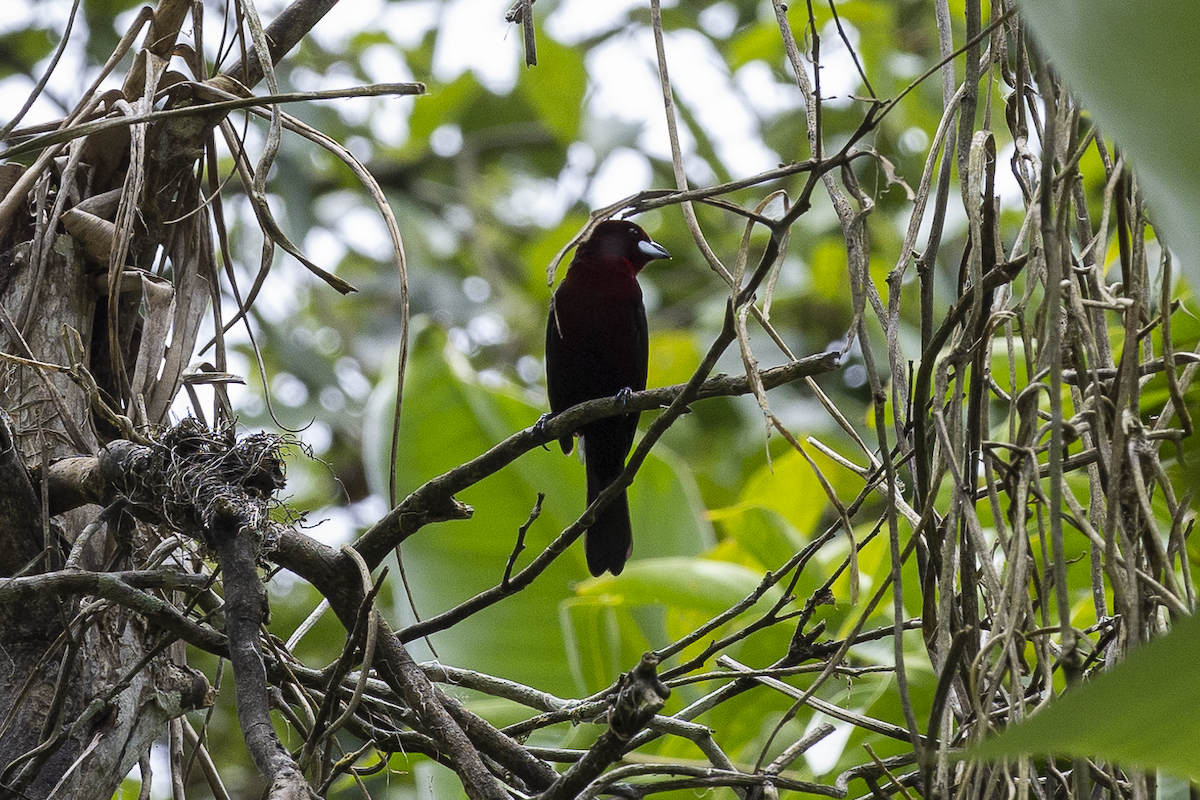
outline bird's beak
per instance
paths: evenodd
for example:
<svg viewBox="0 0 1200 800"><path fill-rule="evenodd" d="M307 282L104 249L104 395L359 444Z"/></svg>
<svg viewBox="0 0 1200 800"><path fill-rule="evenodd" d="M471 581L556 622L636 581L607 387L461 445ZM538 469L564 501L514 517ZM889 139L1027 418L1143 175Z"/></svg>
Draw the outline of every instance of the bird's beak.
<svg viewBox="0 0 1200 800"><path fill-rule="evenodd" d="M670 259L671 257L668 251L660 245L652 241L639 241L637 247L639 251L650 260L661 259Z"/></svg>

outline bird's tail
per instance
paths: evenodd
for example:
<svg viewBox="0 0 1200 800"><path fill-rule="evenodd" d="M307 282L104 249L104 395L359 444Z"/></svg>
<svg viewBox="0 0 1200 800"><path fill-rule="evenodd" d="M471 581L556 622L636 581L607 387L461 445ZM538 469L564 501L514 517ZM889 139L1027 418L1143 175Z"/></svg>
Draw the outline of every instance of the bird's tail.
<svg viewBox="0 0 1200 800"><path fill-rule="evenodd" d="M627 494L623 490L601 510L585 535L585 554L590 573L597 577L607 571L619 576L632 550L632 529ZM583 442L587 479L587 499L589 506L601 492L611 484L623 469L628 446L613 436L588 436L585 431Z"/></svg>

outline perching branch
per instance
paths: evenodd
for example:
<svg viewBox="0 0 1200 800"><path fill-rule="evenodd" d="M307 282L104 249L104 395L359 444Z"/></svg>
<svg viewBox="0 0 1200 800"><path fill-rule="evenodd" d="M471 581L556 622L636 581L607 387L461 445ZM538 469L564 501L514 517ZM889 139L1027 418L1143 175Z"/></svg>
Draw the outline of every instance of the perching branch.
<svg viewBox="0 0 1200 800"><path fill-rule="evenodd" d="M634 393L620 401L615 398L598 399L582 403L541 423L517 432L479 456L422 485L360 537L355 546L369 566L375 567L397 545L425 524L426 515L450 512L453 495L495 473L524 453L568 435L590 421L632 411L651 411L672 403L685 389L684 384ZM839 356L833 352L812 356L762 372L763 385L768 389L837 369ZM720 375L706 381L697 388L693 400L701 400L719 396L735 396L750 393L750 384L745 376Z"/></svg>

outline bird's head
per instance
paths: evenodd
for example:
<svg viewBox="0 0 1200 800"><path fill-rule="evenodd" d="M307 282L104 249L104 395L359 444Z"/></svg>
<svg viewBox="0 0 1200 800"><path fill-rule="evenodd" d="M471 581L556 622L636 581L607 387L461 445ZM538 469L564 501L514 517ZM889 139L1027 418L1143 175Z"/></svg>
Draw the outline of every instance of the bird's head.
<svg viewBox="0 0 1200 800"><path fill-rule="evenodd" d="M669 252L651 239L641 227L626 220L608 220L598 224L587 240L580 245L576 259L600 259L617 258L627 261L635 271L640 271L650 260L671 258Z"/></svg>

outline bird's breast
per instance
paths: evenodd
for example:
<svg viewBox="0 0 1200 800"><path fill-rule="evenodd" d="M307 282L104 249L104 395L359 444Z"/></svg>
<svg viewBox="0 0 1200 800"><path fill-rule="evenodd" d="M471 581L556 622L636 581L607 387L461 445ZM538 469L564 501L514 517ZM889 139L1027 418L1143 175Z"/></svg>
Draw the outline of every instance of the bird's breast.
<svg viewBox="0 0 1200 800"><path fill-rule="evenodd" d="M634 279L627 285L592 285L567 278L555 294L547 344L548 357L554 358L556 375L549 376L559 397L553 397L562 408L597 397L611 396L626 388L637 391L645 388L648 352L647 327L641 292Z"/></svg>

